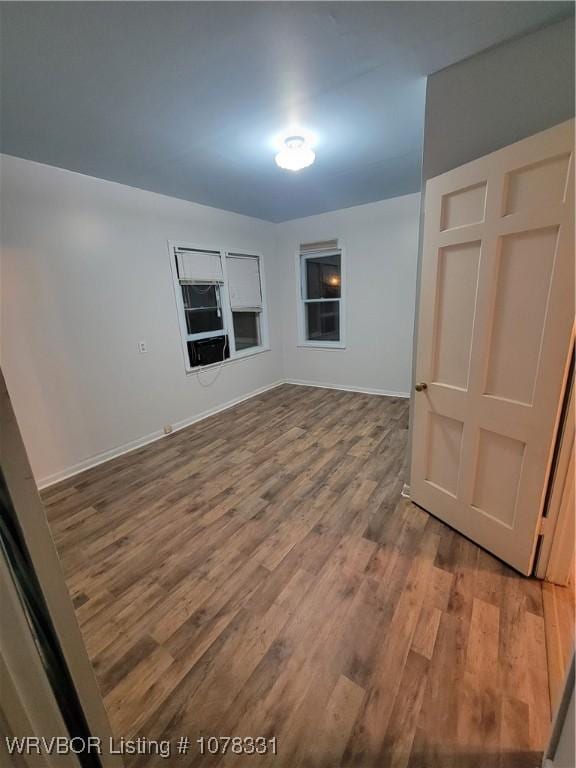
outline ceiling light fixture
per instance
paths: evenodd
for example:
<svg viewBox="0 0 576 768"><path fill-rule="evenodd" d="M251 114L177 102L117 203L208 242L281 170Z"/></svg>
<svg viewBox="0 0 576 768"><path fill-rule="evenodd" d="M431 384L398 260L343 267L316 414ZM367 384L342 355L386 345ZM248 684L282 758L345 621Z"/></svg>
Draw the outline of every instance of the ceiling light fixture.
<svg viewBox="0 0 576 768"><path fill-rule="evenodd" d="M275 157L276 164L281 168L293 171L297 171L311 165L315 160L315 154L303 136L294 135L287 137L284 141L284 146L281 150Z"/></svg>

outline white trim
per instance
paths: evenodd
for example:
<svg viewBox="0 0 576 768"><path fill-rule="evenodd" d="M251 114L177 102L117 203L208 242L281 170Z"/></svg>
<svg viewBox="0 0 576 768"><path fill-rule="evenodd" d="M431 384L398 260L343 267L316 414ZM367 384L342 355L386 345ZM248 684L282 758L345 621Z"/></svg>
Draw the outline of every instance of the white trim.
<svg viewBox="0 0 576 768"><path fill-rule="evenodd" d="M55 484L120 456L131 452L160 439L167 437L161 428L147 435L111 449L97 454L82 461L65 470L40 478L37 482L38 489L43 490ZM287 383L281 379L215 407L185 419L179 421L172 425L172 434L193 424L232 407L267 391ZM201 369L206 370L207 366Z"/></svg>
<svg viewBox="0 0 576 768"><path fill-rule="evenodd" d="M233 399L223 404L173 424L171 434L202 420L282 385L287 384L353 392L364 394L401 398L410 398L410 393L358 387L348 387L295 379L280 379L270 384L259 388L247 394ZM41 478L37 482L38 489L43 490L53 485L120 456L131 452L160 439L167 437L163 430L157 430L147 435L90 457L66 469ZM203 367L198 370L206 370L220 364L216 363L212 366ZM230 364L243 358L236 358L225 362Z"/></svg>
<svg viewBox="0 0 576 768"><path fill-rule="evenodd" d="M253 347L235 353L233 357L228 358L223 361L219 361L208 365L192 367L188 367L186 371L185 370L186 375L197 375L205 371L227 366L241 361L247 358L255 356L265 352L271 351L271 347L257 346L259 347Z"/></svg>
<svg viewBox="0 0 576 768"><path fill-rule="evenodd" d="M558 424L555 444L559 448L548 477L549 489L548 505L541 522L546 524L547 530L541 531L543 537L534 571L536 577L562 586L566 585L573 570L574 544L574 504L573 500L574 488L574 472L575 410L574 373L571 369L573 351L569 358L563 390L562 400L567 410L561 414L562 422ZM575 334L573 332L572 349L574 349Z"/></svg>
<svg viewBox="0 0 576 768"><path fill-rule="evenodd" d="M396 392L386 389L373 389L366 387L345 387L334 384L320 384L315 381L306 381L299 379L279 379L272 383L222 404L172 424L172 434L188 427L197 422L233 407L284 384L294 384L301 387L317 387L321 389L335 389L345 392L357 392L364 395L377 395L381 397L395 397L410 398L410 392ZM150 444L169 436L164 434L163 429L158 429L149 434L90 457L73 465L67 469L40 478L37 482L38 489L42 490L72 477L93 468ZM213 366L206 366L198 370L205 371L220 364L215 362ZM244 358L239 357L232 360L227 360L226 363L234 363ZM257 351L251 354L259 354Z"/></svg>
<svg viewBox="0 0 576 768"><path fill-rule="evenodd" d="M338 351L346 349L346 345L340 342L320 342L305 341L297 343L297 347L299 348L312 350L316 349L320 349L330 351Z"/></svg>
<svg viewBox="0 0 576 768"><path fill-rule="evenodd" d="M410 398L410 392L400 392L381 389L337 385L296 379L286 379L284 383L293 385L314 387L335 390L345 391L380 396L403 398Z"/></svg>

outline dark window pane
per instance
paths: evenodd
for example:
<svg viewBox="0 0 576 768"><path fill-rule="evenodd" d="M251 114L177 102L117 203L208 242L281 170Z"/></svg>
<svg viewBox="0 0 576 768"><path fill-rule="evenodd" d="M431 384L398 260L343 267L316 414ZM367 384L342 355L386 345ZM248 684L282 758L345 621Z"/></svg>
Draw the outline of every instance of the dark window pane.
<svg viewBox="0 0 576 768"><path fill-rule="evenodd" d="M260 345L259 313L255 312L233 312L234 335L236 348L239 351Z"/></svg>
<svg viewBox="0 0 576 768"><path fill-rule="evenodd" d="M182 289L183 301L186 309L208 308L218 308L217 289L217 285L200 285L182 284Z"/></svg>
<svg viewBox="0 0 576 768"><path fill-rule="evenodd" d="M306 338L311 341L340 341L339 314L339 302L335 301L320 302L306 303Z"/></svg>
<svg viewBox="0 0 576 768"><path fill-rule="evenodd" d="M314 257L305 259L306 271L306 298L311 299L331 299L340 298L341 284L341 274L340 253L328 256Z"/></svg>
<svg viewBox="0 0 576 768"><path fill-rule="evenodd" d="M195 310L186 309L185 314L188 334L194 334L223 329L223 321L220 310L216 309L193 309Z"/></svg>
<svg viewBox="0 0 576 768"><path fill-rule="evenodd" d="M226 335L202 340L188 341L187 344L190 366L193 367L208 365L220 362L230 357L228 344Z"/></svg>

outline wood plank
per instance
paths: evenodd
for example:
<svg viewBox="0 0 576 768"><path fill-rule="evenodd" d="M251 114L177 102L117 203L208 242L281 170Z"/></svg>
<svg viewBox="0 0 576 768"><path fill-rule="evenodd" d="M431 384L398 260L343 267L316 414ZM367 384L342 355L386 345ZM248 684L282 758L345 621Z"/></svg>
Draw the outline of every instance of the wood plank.
<svg viewBox="0 0 576 768"><path fill-rule="evenodd" d="M390 768L483 768L497 757L499 768L523 768L536 763L550 716L541 702L548 684L545 662L543 606L538 584L521 577L400 496L406 465L408 403L400 399L285 385L46 490L43 498L89 653L117 736L177 739L181 735L265 735L278 737L279 755L258 757L258 766L280 768ZM201 757L191 751L185 765L251 766L255 757ZM126 756L127 768L149 768L166 763L145 755ZM558 627L570 622L566 600L555 606Z"/></svg>

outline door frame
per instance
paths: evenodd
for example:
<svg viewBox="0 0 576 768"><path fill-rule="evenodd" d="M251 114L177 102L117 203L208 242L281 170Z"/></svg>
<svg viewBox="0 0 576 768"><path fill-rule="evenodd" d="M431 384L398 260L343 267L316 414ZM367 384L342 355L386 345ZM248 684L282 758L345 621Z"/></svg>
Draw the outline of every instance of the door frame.
<svg viewBox="0 0 576 768"><path fill-rule="evenodd" d="M68 738L68 733L37 648L3 550L0 550L0 599L2 607L2 624L0 630L0 689L2 693L0 704L0 731L7 739L22 738L29 735L62 738ZM18 754L18 764L30 768L34 766L70 768L81 768L76 756L71 753L58 755L43 753L41 754ZM7 765L12 764L8 745L3 738L0 744L0 760L6 760Z"/></svg>
<svg viewBox="0 0 576 768"><path fill-rule="evenodd" d="M574 765L575 749L575 658L573 654L568 673L565 682L562 697L557 711L554 717L551 735L542 762L543 768L570 768Z"/></svg>
<svg viewBox="0 0 576 768"><path fill-rule="evenodd" d="M112 733L104 704L80 630L42 503L34 479L1 368L0 370L0 464L26 548L41 589L52 624L87 724L92 736L100 738L103 749L100 758L103 768L120 768L124 764L120 755L110 753L106 747L111 743ZM48 736L52 734L34 734L22 733L13 735L24 736L29 735Z"/></svg>
<svg viewBox="0 0 576 768"><path fill-rule="evenodd" d="M574 568L574 493L575 483L574 472L576 429L576 410L574 384L576 356L576 328L572 335L571 354L571 362L567 367L563 390L561 414L557 429L555 448L551 467L548 478L547 499L542 520L541 541L534 569L534 575L539 578L563 586L567 584Z"/></svg>

